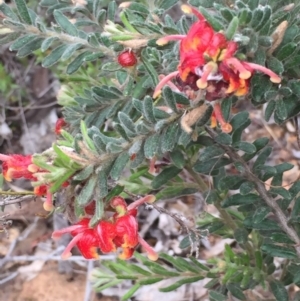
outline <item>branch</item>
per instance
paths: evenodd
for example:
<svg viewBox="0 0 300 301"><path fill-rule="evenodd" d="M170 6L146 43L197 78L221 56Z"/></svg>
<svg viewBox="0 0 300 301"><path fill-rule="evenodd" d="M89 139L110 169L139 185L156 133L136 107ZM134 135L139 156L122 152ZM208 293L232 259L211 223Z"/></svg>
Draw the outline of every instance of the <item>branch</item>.
<svg viewBox="0 0 300 301"><path fill-rule="evenodd" d="M0 206L4 206L14 204L20 203L26 201L31 201L33 198L35 201L36 197L37 196L31 195L20 196L19 192L18 194L15 194L21 197L12 198L10 197L5 198L5 199L0 201Z"/></svg>
<svg viewBox="0 0 300 301"><path fill-rule="evenodd" d="M261 181L257 176L253 174L251 170L247 164L237 153L233 151L231 147L221 144L215 141L221 147L226 151L226 153L233 161L241 163L244 169L244 174L247 179L254 183L258 192L262 198L266 203L272 210L274 214L277 218L279 222L281 228L296 244L295 248L298 255L300 258L300 239L296 231L287 224L287 218L275 200L268 196L268 192L264 185ZM206 130L213 139L217 136L215 132L210 128L206 126Z"/></svg>

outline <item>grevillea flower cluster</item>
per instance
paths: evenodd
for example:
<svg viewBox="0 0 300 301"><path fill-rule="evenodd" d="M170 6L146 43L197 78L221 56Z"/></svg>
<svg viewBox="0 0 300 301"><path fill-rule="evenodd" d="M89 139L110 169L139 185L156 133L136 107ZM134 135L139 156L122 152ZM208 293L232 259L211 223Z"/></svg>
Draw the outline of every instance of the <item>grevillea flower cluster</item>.
<svg viewBox="0 0 300 301"><path fill-rule="evenodd" d="M48 171L43 170L33 163L33 159L32 155L26 155L14 154L8 155L0 154L0 161L3 161L2 166L2 172L4 177L6 181L10 182L14 179L18 179L23 178L35 182L37 181L36 173L42 173ZM34 194L38 196L47 196L46 200L44 203L44 209L50 212L53 208L52 200L52 196L49 190L49 185L40 185L35 187L34 188Z"/></svg>
<svg viewBox="0 0 300 301"><path fill-rule="evenodd" d="M94 259L98 258L97 248L98 249L105 254L117 251L118 247L122 249L122 253L118 257L122 259L128 259L132 256L135 249L139 243L145 249L150 260L157 260L158 256L156 252L152 248L138 233L138 224L136 219L137 211L137 207L145 203L151 203L155 201L155 196L151 195L148 195L128 205L127 205L124 199L119 196L113 198L110 202L110 207L114 210L114 214L110 217L99 221L97 224L92 227L90 225L91 220L89 216L85 217L75 224L64 229L54 231L52 237L54 239L58 239L63 235L67 233L71 234L72 239L62 254L62 258L66 259L71 256L71 251L73 247L77 246L83 256L87 259ZM87 214L93 214L94 208L94 203L92 203L87 206L85 210Z"/></svg>
<svg viewBox="0 0 300 301"><path fill-rule="evenodd" d="M215 32L212 27L207 21L201 13L191 6L183 5L182 10L186 13L192 13L199 19L191 27L186 35L171 35L163 37L157 41L157 45L164 45L171 41L180 41L180 61L178 66L178 70L166 76L162 77L154 92L154 99L159 96L164 85L168 85L172 88L175 83L176 89L183 92L192 99L195 91L200 91L204 93L205 100L210 101L223 99L231 95L240 96L244 96L249 92L250 80L256 70L267 75L273 83L281 83L281 78L271 70L263 66L253 63L241 60L236 57L238 48L238 44L234 41L228 41L222 32ZM224 119L221 113L219 104L216 104L214 110L214 116L220 124L224 132L231 132L231 127ZM174 83L169 83L173 79Z"/></svg>
<svg viewBox="0 0 300 301"><path fill-rule="evenodd" d="M6 181L10 182L15 179L19 179L21 178L29 180L32 182L37 182L38 180L37 174L42 174L49 172L39 167L33 163L33 155L28 155L12 154L10 155L0 154L0 161L2 161L2 170L3 176ZM50 184L45 184L43 185L34 186L34 191L33 191L36 196L46 196L46 200L44 203L44 209L47 211L52 211L54 208L52 200L52 195L49 190L50 190ZM67 124L63 118L57 120L54 131L58 135L60 134L63 127L67 125ZM68 182L64 182L62 186L64 187L68 186Z"/></svg>

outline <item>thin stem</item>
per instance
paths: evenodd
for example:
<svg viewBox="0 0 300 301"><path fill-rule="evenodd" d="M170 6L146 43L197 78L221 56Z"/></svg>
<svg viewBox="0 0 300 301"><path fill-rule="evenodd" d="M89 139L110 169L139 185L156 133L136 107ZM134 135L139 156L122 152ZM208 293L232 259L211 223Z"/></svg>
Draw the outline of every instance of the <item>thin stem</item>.
<svg viewBox="0 0 300 301"><path fill-rule="evenodd" d="M190 165L186 166L185 168L190 174L194 179L198 185L200 189L200 192L203 192L208 190L208 186L207 185L198 173L196 173Z"/></svg>
<svg viewBox="0 0 300 301"><path fill-rule="evenodd" d="M31 33L44 38L55 37L64 42L68 44L76 44L78 43L83 45L87 48L91 49L93 51L99 51L103 52L106 56L112 57L116 57L115 52L108 48L102 45L94 46L90 44L87 40L77 37L73 36L63 33L58 33L54 31L48 30L45 32L40 32L38 28L33 26L26 26L24 23L23 25L25 28L24 33L29 34L27 33ZM9 28L10 28L8 24L4 25ZM15 30L13 27L10 29Z"/></svg>
<svg viewBox="0 0 300 301"><path fill-rule="evenodd" d="M33 191L23 191L19 192L11 191L6 191L0 190L0 195L4 195L17 196L32 195L33 197L34 193Z"/></svg>
<svg viewBox="0 0 300 301"><path fill-rule="evenodd" d="M239 228L232 217L231 216L226 210L221 207L221 200L214 203L215 206L218 210L222 219L224 220L226 225L230 227L233 231L237 230ZM199 174L194 171L191 166L187 166L186 168L189 173L191 174L198 185L200 189L199 190L200 192L207 191L208 187ZM246 243L242 245L244 246L249 255L252 255L254 258L254 252L252 247L250 243L246 241Z"/></svg>
<svg viewBox="0 0 300 301"><path fill-rule="evenodd" d="M272 210L274 214L277 218L279 222L279 225L284 232L296 243L295 250L300 258L300 239L296 231L287 224L287 218L276 201L269 197L268 192L264 185L261 181L257 176L253 174L251 170L245 161L235 152L228 146L217 143L226 151L227 154L233 161L241 163L244 169L244 175L247 179L255 184L257 191L262 198L266 203ZM206 126L206 130L212 138L216 138L216 133L210 128Z"/></svg>
<svg viewBox="0 0 300 301"><path fill-rule="evenodd" d="M36 196L32 195L27 195L14 199L10 199L8 198L0 201L0 206L3 206L15 204L20 204L22 202L27 201L31 201L31 200L36 198Z"/></svg>

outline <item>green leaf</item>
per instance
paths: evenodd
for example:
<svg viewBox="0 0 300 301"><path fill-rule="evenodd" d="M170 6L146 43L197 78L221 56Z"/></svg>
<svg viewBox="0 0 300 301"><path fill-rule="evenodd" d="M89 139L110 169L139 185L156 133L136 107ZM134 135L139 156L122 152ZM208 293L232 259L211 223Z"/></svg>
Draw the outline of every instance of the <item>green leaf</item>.
<svg viewBox="0 0 300 301"><path fill-rule="evenodd" d="M177 3L177 0L155 0L155 5L154 3L155 7L156 7L160 9L167 10L169 9Z"/></svg>
<svg viewBox="0 0 300 301"><path fill-rule="evenodd" d="M176 102L175 97L173 92L169 86L165 86L167 87L164 87L163 92L164 99L166 103L166 104L172 111L177 113L178 112Z"/></svg>
<svg viewBox="0 0 300 301"><path fill-rule="evenodd" d="M139 283L134 284L122 297L121 300L127 300L133 296L134 294L141 286Z"/></svg>
<svg viewBox="0 0 300 301"><path fill-rule="evenodd" d="M185 165L185 159L183 153L179 150L177 149L173 151L170 154L170 158L176 167L182 169Z"/></svg>
<svg viewBox="0 0 300 301"><path fill-rule="evenodd" d="M290 193L285 188L281 187L273 187L268 191L271 193L273 193L279 195L288 200L292 200L290 199L292 198ZM273 183L272 185L274 185Z"/></svg>
<svg viewBox="0 0 300 301"><path fill-rule="evenodd" d="M229 283L227 284L226 285L227 288L234 297L240 300L246 300L246 298L241 289L237 284Z"/></svg>
<svg viewBox="0 0 300 301"><path fill-rule="evenodd" d="M234 15L232 11L232 10L229 9L225 7L223 8L221 8L220 11L221 14L224 19L229 22L233 19Z"/></svg>
<svg viewBox="0 0 300 301"><path fill-rule="evenodd" d="M110 172L111 177L115 180L119 179L119 178L127 163L129 162L130 158L129 154L126 152L124 152L116 159Z"/></svg>
<svg viewBox="0 0 300 301"><path fill-rule="evenodd" d="M48 68L50 67L59 61L65 51L68 47L67 45L61 45L56 48L42 61L42 65L44 68Z"/></svg>
<svg viewBox="0 0 300 301"><path fill-rule="evenodd" d="M217 19L214 17L212 13L207 10L203 7L200 7L199 10L203 15L208 22L213 28L216 32L217 32L223 29L224 27L222 23Z"/></svg>
<svg viewBox="0 0 300 301"><path fill-rule="evenodd" d="M59 180L53 181L55 182L51 185L50 192L52 194L56 192L61 188L62 184L68 180L74 173L74 170L68 170L64 169L63 172L63 174L57 179Z"/></svg>
<svg viewBox="0 0 300 301"><path fill-rule="evenodd" d="M174 147L175 147L177 134L179 130L179 124L174 122L173 124L169 125L162 135L161 144L160 146L163 153L170 151L172 151Z"/></svg>
<svg viewBox="0 0 300 301"><path fill-rule="evenodd" d="M150 96L146 96L144 99L143 104L143 112L145 117L150 123L155 124L156 122L156 118L154 117L153 104L153 100Z"/></svg>
<svg viewBox="0 0 300 301"><path fill-rule="evenodd" d="M76 200L79 206L84 206L90 202L91 201L92 201L97 182L97 178L95 177L91 177L85 184L76 199Z"/></svg>
<svg viewBox="0 0 300 301"><path fill-rule="evenodd" d="M54 17L57 23L65 33L69 34L69 35L77 37L78 35L78 31L75 25L71 23L67 17L60 11L59 10L55 10L53 14Z"/></svg>
<svg viewBox="0 0 300 301"><path fill-rule="evenodd" d="M210 301L224 301L229 300L226 298L228 297L216 291L210 291L209 294Z"/></svg>
<svg viewBox="0 0 300 301"><path fill-rule="evenodd" d="M255 223L253 219L253 215L250 215L244 219L243 223L246 228L250 228L260 230L265 230L270 231L274 230L275 231L279 231L280 229L280 228L276 222L272 220L266 219L265 219L259 223Z"/></svg>
<svg viewBox="0 0 300 301"><path fill-rule="evenodd" d="M193 194L197 192L198 190L198 189L194 187L190 187L185 183L183 184L177 184L174 186L167 187L159 191L156 195L157 200L160 199L169 199L175 197L183 196Z"/></svg>
<svg viewBox="0 0 300 301"><path fill-rule="evenodd" d="M76 57L68 66L66 72L69 75L77 71L83 63L84 62L84 58L93 53L90 51L85 51Z"/></svg>
<svg viewBox="0 0 300 301"><path fill-rule="evenodd" d="M148 57L146 53L146 49L145 49L142 51L141 60L144 66L151 78L154 86L157 86L158 82L158 75L155 68L152 65L149 61Z"/></svg>
<svg viewBox="0 0 300 301"><path fill-rule="evenodd" d="M219 181L218 187L221 191L224 190L234 190L239 189L240 185L246 180L239 175L230 175L223 178Z"/></svg>
<svg viewBox="0 0 300 301"><path fill-rule="evenodd" d="M108 203L109 203L110 200L114 197L119 195L123 192L124 188L124 186L116 185L107 195L105 198L105 202Z"/></svg>
<svg viewBox="0 0 300 301"><path fill-rule="evenodd" d="M198 160L195 164L193 168L196 172L206 174L211 174L212 172L217 170L231 163L231 160L230 160L226 158L214 158L204 161L202 161Z"/></svg>
<svg viewBox="0 0 300 301"><path fill-rule="evenodd" d="M141 285L148 285L156 283L161 281L165 279L164 277L150 277L148 278L147 278L143 280L139 280L138 283Z"/></svg>
<svg viewBox="0 0 300 301"><path fill-rule="evenodd" d="M160 137L161 136L157 133L147 138L144 145L144 149L145 157L149 159L152 159L157 153L159 145Z"/></svg>
<svg viewBox="0 0 300 301"><path fill-rule="evenodd" d="M135 126L133 122L128 115L123 112L119 112L118 115L118 117L126 132L134 135L135 133L136 135Z"/></svg>
<svg viewBox="0 0 300 301"><path fill-rule="evenodd" d="M228 120L230 115L232 104L232 98L224 98L226 99L222 100L221 104L221 108L223 115L224 118L227 122Z"/></svg>
<svg viewBox="0 0 300 301"><path fill-rule="evenodd" d="M282 100L284 99L279 99L276 103L276 112L279 119L284 120L288 117L288 114L286 106L284 101Z"/></svg>
<svg viewBox="0 0 300 301"><path fill-rule="evenodd" d="M220 133L215 139L216 142L222 144L227 145L231 145L232 141L232 139L230 135L225 133Z"/></svg>
<svg viewBox="0 0 300 301"><path fill-rule="evenodd" d="M277 301L289 301L289 298L288 293L285 287L282 282L281 282L277 280L274 280L270 282L270 284L271 290L275 297Z"/></svg>
<svg viewBox="0 0 300 301"><path fill-rule="evenodd" d="M174 166L170 166L170 167L165 168L161 173L154 178L151 184L153 188L154 189L158 189L180 173L182 169L180 169Z"/></svg>
<svg viewBox="0 0 300 301"><path fill-rule="evenodd" d="M204 276L194 276L196 277L191 277L182 279L178 281L172 285L169 286L164 288L160 288L159 291L164 292L169 292L174 290L185 284L197 282L198 281L204 279Z"/></svg>
<svg viewBox="0 0 300 301"><path fill-rule="evenodd" d="M269 101L265 110L265 120L268 121L269 121L276 107L276 101L274 100L270 100L272 101ZM265 97L266 99L266 94Z"/></svg>
<svg viewBox="0 0 300 301"><path fill-rule="evenodd" d="M117 8L117 5L115 1L109 1L108 7L107 10L107 16L108 20L112 21L113 23L114 21Z"/></svg>
<svg viewBox="0 0 300 301"><path fill-rule="evenodd" d="M83 181L89 178L92 174L94 170L94 166L92 165L90 165L86 167L80 171L80 172L73 176L73 180L76 181Z"/></svg>
<svg viewBox="0 0 300 301"><path fill-rule="evenodd" d="M15 40L14 43L11 44L9 48L11 51L15 51L18 50L26 44L30 42L37 37L34 35L29 35L31 34L23 36L22 36Z"/></svg>
<svg viewBox="0 0 300 301"><path fill-rule="evenodd" d="M41 47L41 51L44 52L48 50L52 43L58 39L57 37L50 37L46 39L42 42Z"/></svg>
<svg viewBox="0 0 300 301"><path fill-rule="evenodd" d="M80 124L80 128L83 138L84 141L87 147L92 151L96 152L96 148L94 144L92 139L89 137L87 127L85 122L83 121L85 120L81 120Z"/></svg>
<svg viewBox="0 0 300 301"><path fill-rule="evenodd" d="M270 237L270 240L275 243L282 244L295 244L295 242L288 237L285 233L278 233L274 232L276 233L272 233Z"/></svg>
<svg viewBox="0 0 300 301"><path fill-rule="evenodd" d="M76 44L72 44L67 47L61 57L61 60L64 61L65 61L71 58L76 51L77 50L83 45L79 43Z"/></svg>
<svg viewBox="0 0 300 301"><path fill-rule="evenodd" d="M284 45L284 46L280 48L276 55L276 58L280 61L284 60L293 55L297 48L297 44L293 42L291 42Z"/></svg>
<svg viewBox="0 0 300 301"><path fill-rule="evenodd" d="M270 69L274 72L280 75L281 74L283 73L284 69L283 63L277 58L272 56L270 57L269 57L267 61L268 67Z"/></svg>
<svg viewBox="0 0 300 301"><path fill-rule="evenodd" d="M245 181L247 182L242 183L242 185L240 187L240 193L241 195L245 195L249 194L253 189L254 191L255 186L253 182Z"/></svg>
<svg viewBox="0 0 300 301"><path fill-rule="evenodd" d="M226 30L225 35L227 39L227 40L231 40L235 34L238 28L239 24L239 18L235 16L234 18L233 16L233 18L228 25L227 29Z"/></svg>
<svg viewBox="0 0 300 301"><path fill-rule="evenodd" d="M205 161L212 158L221 156L222 155L226 152L225 151L223 148L216 144L213 145L205 147L203 151L200 155L200 159L201 161Z"/></svg>
<svg viewBox="0 0 300 301"><path fill-rule="evenodd" d="M0 38L0 45L3 45L15 40L19 37L20 33L14 32L7 34L2 38Z"/></svg>
<svg viewBox="0 0 300 301"><path fill-rule="evenodd" d="M242 244L246 243L248 241L248 237L249 233L248 232L245 228L241 227L242 228L237 228L234 232L234 238L236 239L237 243Z"/></svg>
<svg viewBox="0 0 300 301"><path fill-rule="evenodd" d="M104 202L101 200L99 199L95 201L95 213L93 217L90 222L90 226L93 227L103 218L104 212Z"/></svg>
<svg viewBox="0 0 300 301"><path fill-rule="evenodd" d="M241 141L238 142L233 145L236 149L244 151L245 153L252 154L256 152L256 147L252 144L247 142Z"/></svg>
<svg viewBox="0 0 300 301"><path fill-rule="evenodd" d="M235 206L248 204L252 204L257 202L261 202L262 200L259 195L253 194L243 195L239 194L235 194L225 199L222 203L222 207L225 208L232 206Z"/></svg>
<svg viewBox="0 0 300 301"><path fill-rule="evenodd" d="M43 40L43 38L40 38L38 37L29 42L21 48L19 50L17 53L17 56L20 57L25 57L30 54L34 51L40 48Z"/></svg>
<svg viewBox="0 0 300 301"><path fill-rule="evenodd" d="M295 259L298 257L296 252L294 248L290 247L285 247L273 244L264 244L261 246L261 250L269 255L273 257L279 257L289 259Z"/></svg>
<svg viewBox="0 0 300 301"><path fill-rule="evenodd" d="M267 207L258 207L255 212L253 216L253 222L256 223L261 223L267 216L270 212L271 210Z"/></svg>
<svg viewBox="0 0 300 301"><path fill-rule="evenodd" d="M260 165L264 165L267 159L270 155L272 151L272 147L268 146L270 147L267 147L260 153L253 166L253 169L256 170Z"/></svg>
<svg viewBox="0 0 300 301"><path fill-rule="evenodd" d="M24 0L15 0L15 4L16 4L19 15L22 21L29 25L32 25L32 21L26 4Z"/></svg>
<svg viewBox="0 0 300 301"><path fill-rule="evenodd" d="M4 1L1 5L0 3L0 11L7 17L15 21L19 21L19 19L17 15L13 12L9 5L7 5Z"/></svg>
<svg viewBox="0 0 300 301"><path fill-rule="evenodd" d="M209 267L206 266L200 263L195 257L191 256L189 258L195 266L196 266L201 270L208 271L210 270Z"/></svg>

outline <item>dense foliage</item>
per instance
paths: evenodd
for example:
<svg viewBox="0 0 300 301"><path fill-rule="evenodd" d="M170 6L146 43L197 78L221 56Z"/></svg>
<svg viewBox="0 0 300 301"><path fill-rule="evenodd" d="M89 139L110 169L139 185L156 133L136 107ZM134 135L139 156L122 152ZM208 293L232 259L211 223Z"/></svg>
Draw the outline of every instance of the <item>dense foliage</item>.
<svg viewBox="0 0 300 301"><path fill-rule="evenodd" d="M86 258L97 258L97 247L105 254L123 248L120 260L103 263L106 267L95 272L95 288L102 290L128 279L133 280L133 286L123 299L128 299L142 286L174 277L174 284L160 290L166 292L174 290L184 284L209 278L210 300L227 300L228 293L240 300L246 300L245 293L258 285L272 292L278 301L290 300L285 286L299 283L300 230L299 226L300 182L296 181L288 188L282 186L283 173L294 167L287 162L274 166L268 164L272 151L267 138L261 137L254 141L242 141L244 131L251 123L248 111L243 111L233 114L231 109L239 102L252 102L256 107L265 104L265 121L272 117L280 125L299 114L300 83L299 78L300 49L299 4L286 0L246 0L228 1L190 0L188 5L182 5L182 16L175 21L169 14L171 8L180 1L166 0L123 2L119 7L115 1L89 0L42 0L40 4L52 18L49 24L27 6L24 0L15 0L15 8L0 1L0 44L10 43L10 48L19 57L25 57L40 49L43 54L42 65L47 68L62 63L68 76L81 71L80 86L59 95L64 117L56 126L57 139L52 148L43 153L26 156L18 155L1 155L4 178L8 181L22 177L31 181L36 195L46 196L45 209L50 211L59 209L67 213L73 225L66 229L54 233L54 238L70 232L73 238L63 255L67 258L76 244ZM188 259L161 254L158 259L153 249L139 235L135 209L142 204L196 193L200 191L208 204L213 204L219 211L220 217L208 216L192 230L181 219L181 225L188 233L187 238L180 243L183 248L189 247L205 233L234 238L239 246L238 252L227 245L223 256L204 265L192 256ZM139 243L148 251L148 259L136 253L139 264L123 261L132 256ZM58 208L53 205L53 195L61 190L69 201ZM274 257L283 258L284 269L274 267ZM135 202L127 206L124 197L134 198ZM92 63L93 69L91 73L83 71ZM270 187L263 184L272 178ZM186 172L193 180L186 181Z"/></svg>

